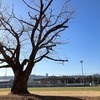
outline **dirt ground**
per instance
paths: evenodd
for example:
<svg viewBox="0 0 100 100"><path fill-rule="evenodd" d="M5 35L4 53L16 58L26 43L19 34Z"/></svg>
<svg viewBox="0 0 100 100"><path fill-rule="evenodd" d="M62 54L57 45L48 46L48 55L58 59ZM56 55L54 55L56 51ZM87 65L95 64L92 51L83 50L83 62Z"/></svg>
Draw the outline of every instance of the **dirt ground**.
<svg viewBox="0 0 100 100"><path fill-rule="evenodd" d="M100 96L100 91L59 91L61 92L57 91L53 91L55 92L51 91L47 92L48 91L38 91L40 92L35 91L33 92L32 93L32 94L36 94L46 96L88 96L92 97L90 96L95 97Z"/></svg>
<svg viewBox="0 0 100 100"><path fill-rule="evenodd" d="M55 92L51 91L33 91L35 92L31 92L33 93L29 95L13 95L9 94L6 92L4 92L0 93L0 100L15 100L13 99L18 100L100 100L100 92L98 91L60 91L62 92L53 91Z"/></svg>

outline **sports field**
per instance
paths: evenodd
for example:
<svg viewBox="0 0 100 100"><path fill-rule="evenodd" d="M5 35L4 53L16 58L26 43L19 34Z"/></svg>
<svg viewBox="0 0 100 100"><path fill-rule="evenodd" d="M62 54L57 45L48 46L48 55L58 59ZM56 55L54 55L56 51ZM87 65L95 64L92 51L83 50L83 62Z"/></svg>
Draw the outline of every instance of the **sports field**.
<svg viewBox="0 0 100 100"><path fill-rule="evenodd" d="M99 91L100 93L100 87L31 87L33 88L29 88L27 89L31 92L38 91L60 91L58 92L63 91ZM10 92L10 88L0 88L0 92Z"/></svg>
<svg viewBox="0 0 100 100"><path fill-rule="evenodd" d="M28 90L31 91L29 92L33 94L29 95L8 95L9 92L10 94L10 88L0 88L0 100L15 100L13 99L20 100L100 100L100 87L36 87L38 88L34 87L36 88L28 88Z"/></svg>
<svg viewBox="0 0 100 100"><path fill-rule="evenodd" d="M28 88L30 92L39 91L100 91L100 87L38 87L40 88L36 87L38 88Z"/></svg>
<svg viewBox="0 0 100 100"><path fill-rule="evenodd" d="M31 92L30 93L38 95L43 95L47 96L45 95L50 96L100 96L100 87L32 87L34 88L29 88L27 89ZM0 88L0 92L1 96L2 94L6 95L6 94L10 93L10 88Z"/></svg>

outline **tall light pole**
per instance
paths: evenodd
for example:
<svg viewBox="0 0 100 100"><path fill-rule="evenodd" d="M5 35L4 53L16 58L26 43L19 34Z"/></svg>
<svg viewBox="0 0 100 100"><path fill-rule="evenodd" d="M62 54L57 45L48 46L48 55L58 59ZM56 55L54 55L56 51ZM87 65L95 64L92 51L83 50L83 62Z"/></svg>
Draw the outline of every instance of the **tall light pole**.
<svg viewBox="0 0 100 100"><path fill-rule="evenodd" d="M82 80L84 84L84 76L83 65L83 61L80 61L81 65L82 75Z"/></svg>

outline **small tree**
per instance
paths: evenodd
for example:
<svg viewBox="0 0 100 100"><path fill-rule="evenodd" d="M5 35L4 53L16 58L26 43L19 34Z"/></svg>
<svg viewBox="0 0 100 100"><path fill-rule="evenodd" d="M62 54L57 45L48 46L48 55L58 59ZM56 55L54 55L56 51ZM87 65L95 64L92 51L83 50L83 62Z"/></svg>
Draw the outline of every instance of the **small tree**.
<svg viewBox="0 0 100 100"><path fill-rule="evenodd" d="M73 11L72 10L68 10L67 6L69 1L66 0L60 11L55 14L52 8L50 8L52 3L53 3L53 0L31 0L27 2L24 0L21 1L26 5L26 7L29 9L28 14L28 20L26 17L22 19L14 14L14 9L12 9L12 13L10 15L4 8L4 10L0 12L0 34L2 38L0 41L0 65L1 65L0 68L5 68L9 67L13 70L14 76L14 80L13 85L11 89L11 93L13 94L24 93L29 93L27 89L27 82L31 73L32 70L36 63L37 63L43 59L45 58L50 60L64 62L69 61L66 59L61 59L53 55L52 55L55 51L55 47L62 44L64 42L60 41L60 40L61 33L67 28L69 27L65 24L70 20L70 18L73 13ZM24 53L24 57L23 55Z"/></svg>

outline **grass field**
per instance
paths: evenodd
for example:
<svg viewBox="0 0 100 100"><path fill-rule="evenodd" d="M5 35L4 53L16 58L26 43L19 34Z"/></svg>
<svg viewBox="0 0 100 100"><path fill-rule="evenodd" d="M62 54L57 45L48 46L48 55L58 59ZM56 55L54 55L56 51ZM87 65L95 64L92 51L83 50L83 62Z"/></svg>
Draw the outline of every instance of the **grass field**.
<svg viewBox="0 0 100 100"><path fill-rule="evenodd" d="M11 89L9 88L0 88L0 92L10 92Z"/></svg>
<svg viewBox="0 0 100 100"><path fill-rule="evenodd" d="M42 87L40 88L29 88L29 91L100 91L100 87Z"/></svg>
<svg viewBox="0 0 100 100"><path fill-rule="evenodd" d="M34 87L33 88L29 88L27 89L31 92L38 91L100 91L100 87ZM0 92L10 92L10 88L0 88Z"/></svg>

